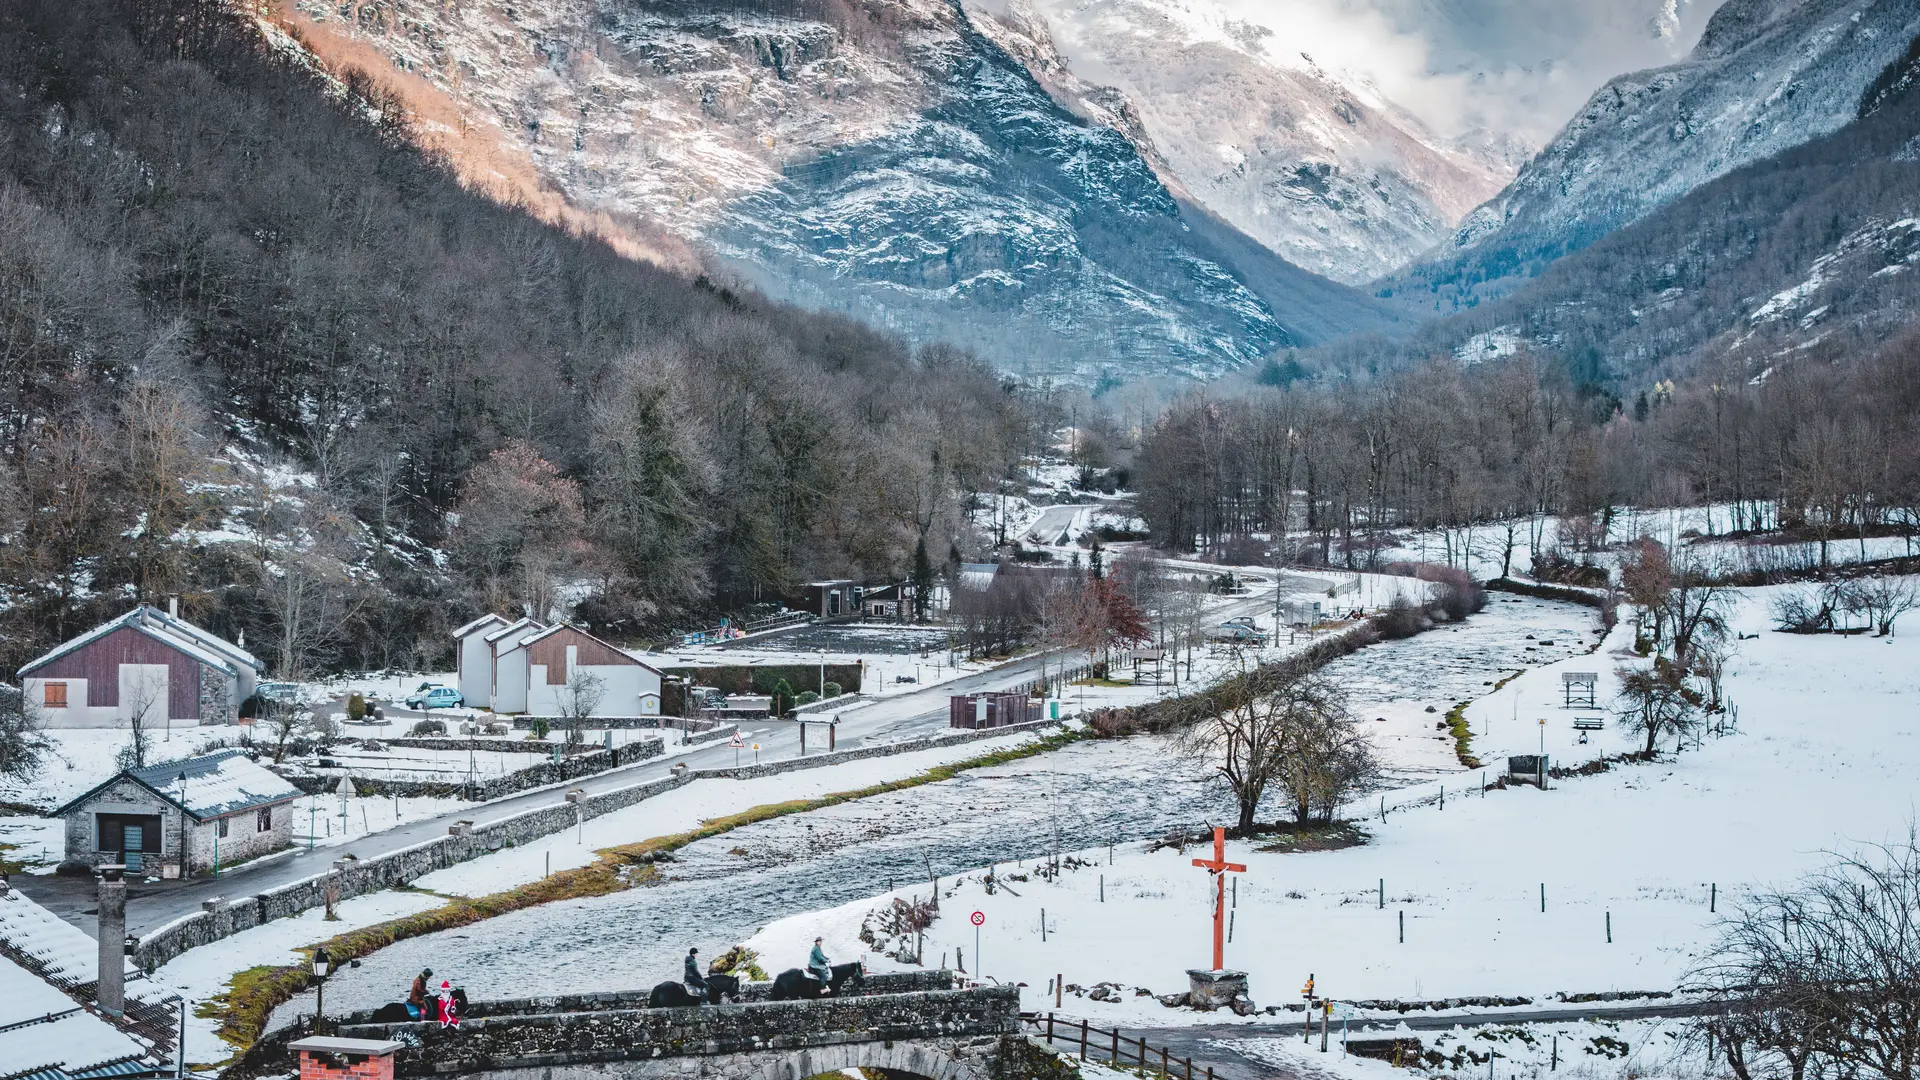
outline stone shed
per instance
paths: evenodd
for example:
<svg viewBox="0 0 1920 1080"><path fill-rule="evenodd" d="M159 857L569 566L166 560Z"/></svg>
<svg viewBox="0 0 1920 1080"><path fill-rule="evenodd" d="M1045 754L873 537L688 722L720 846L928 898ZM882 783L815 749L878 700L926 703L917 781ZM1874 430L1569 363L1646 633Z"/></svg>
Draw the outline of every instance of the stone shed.
<svg viewBox="0 0 1920 1080"><path fill-rule="evenodd" d="M180 875L182 846L188 874L231 865L292 845L293 802L303 794L288 781L250 759L244 751L228 750L208 755L124 770L55 811L66 823L66 863L89 866L124 863L131 874L158 872L171 878Z"/></svg>

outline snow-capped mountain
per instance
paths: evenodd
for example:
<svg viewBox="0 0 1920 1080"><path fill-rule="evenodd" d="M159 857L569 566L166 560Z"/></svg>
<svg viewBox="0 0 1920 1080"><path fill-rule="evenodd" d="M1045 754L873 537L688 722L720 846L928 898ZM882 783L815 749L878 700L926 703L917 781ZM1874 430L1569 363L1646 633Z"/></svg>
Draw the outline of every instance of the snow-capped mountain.
<svg viewBox="0 0 1920 1080"><path fill-rule="evenodd" d="M1621 70L1678 58L1712 0L1242 0L964 0L976 24L1078 113L1127 133L1172 184L1296 264L1345 282L1364 282L1406 264L1449 238L1463 215L1497 192L1591 90Z"/></svg>
<svg viewBox="0 0 1920 1080"><path fill-rule="evenodd" d="M1920 34L1920 5L1908 0L1728 0L1711 18L1700 41L1684 62L1618 77L1602 88L1504 192L1470 214L1440 257L1399 277L1392 288L1428 310L1451 310L1496 295L1560 257L1739 167L1837 130L1861 114L1865 92Z"/></svg>
<svg viewBox="0 0 1920 1080"><path fill-rule="evenodd" d="M425 141L442 143L475 183L529 171L546 193L643 236L676 238L775 295L849 313L920 339L972 345L1006 368L1037 373L1212 374L1284 347L1386 323L1367 298L1234 243L1167 189L1127 137L1068 112L949 0L498 0L449 6L434 0L301 1L289 28L332 64L391 67Z"/></svg>
<svg viewBox="0 0 1920 1080"><path fill-rule="evenodd" d="M1463 214L1498 190L1511 174L1506 164L1448 145L1413 116L1361 81L1341 78L1283 44L1263 25L1235 20L1225 8L1199 0L1039 0L970 0L976 23L1081 113L1130 134L1162 167L1163 174L1210 209L1290 261L1339 281L1361 282L1397 267L1441 240Z"/></svg>

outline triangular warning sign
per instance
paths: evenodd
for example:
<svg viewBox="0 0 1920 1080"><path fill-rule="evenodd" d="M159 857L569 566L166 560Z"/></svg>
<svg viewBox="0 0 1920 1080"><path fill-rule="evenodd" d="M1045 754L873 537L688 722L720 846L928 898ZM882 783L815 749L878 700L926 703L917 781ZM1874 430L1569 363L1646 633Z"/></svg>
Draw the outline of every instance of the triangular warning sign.
<svg viewBox="0 0 1920 1080"><path fill-rule="evenodd" d="M736 732L728 744L730 748L737 749L742 749L746 745L739 733Z"/></svg>

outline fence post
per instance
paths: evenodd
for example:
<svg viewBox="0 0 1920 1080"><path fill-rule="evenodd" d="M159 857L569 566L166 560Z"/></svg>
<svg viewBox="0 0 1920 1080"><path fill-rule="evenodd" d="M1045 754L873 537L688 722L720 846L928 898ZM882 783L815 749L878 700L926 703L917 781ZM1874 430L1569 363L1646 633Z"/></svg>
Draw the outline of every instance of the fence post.
<svg viewBox="0 0 1920 1080"><path fill-rule="evenodd" d="M1088 1023L1084 1018L1080 1023L1080 1055L1083 1061L1087 1060L1088 1054Z"/></svg>
<svg viewBox="0 0 1920 1080"><path fill-rule="evenodd" d="M1120 1037L1117 1028L1111 1032L1110 1055L1109 1061L1117 1067L1119 1061L1118 1057L1118 1053L1120 1042Z"/></svg>

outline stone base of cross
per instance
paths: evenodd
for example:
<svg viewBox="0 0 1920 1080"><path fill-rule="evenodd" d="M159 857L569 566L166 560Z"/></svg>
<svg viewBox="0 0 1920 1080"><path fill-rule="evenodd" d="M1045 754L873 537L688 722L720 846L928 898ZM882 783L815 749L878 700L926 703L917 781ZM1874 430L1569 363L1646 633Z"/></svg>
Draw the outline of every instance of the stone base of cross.
<svg viewBox="0 0 1920 1080"><path fill-rule="evenodd" d="M1213 830L1214 856L1211 860L1196 859L1192 860L1194 866L1207 869L1213 877L1216 895L1213 916L1213 961L1211 970L1224 971L1224 934L1226 917L1225 898L1226 874L1230 872L1246 872L1245 864L1228 863L1225 859L1225 828L1216 826Z"/></svg>

